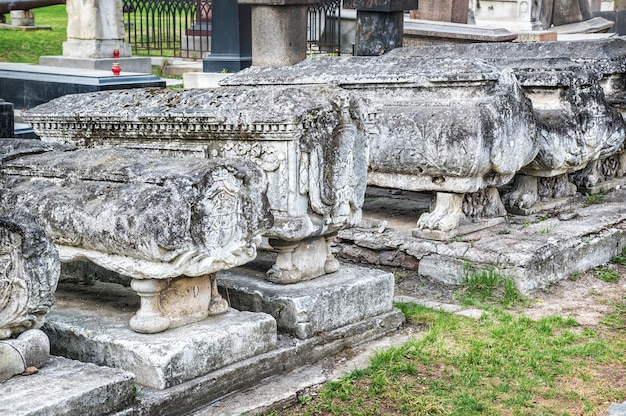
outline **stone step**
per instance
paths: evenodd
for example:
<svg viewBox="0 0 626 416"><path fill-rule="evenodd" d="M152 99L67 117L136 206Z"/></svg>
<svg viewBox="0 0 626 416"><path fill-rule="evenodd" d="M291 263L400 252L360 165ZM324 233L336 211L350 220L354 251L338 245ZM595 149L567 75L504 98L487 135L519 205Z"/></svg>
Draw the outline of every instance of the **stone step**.
<svg viewBox="0 0 626 416"><path fill-rule="evenodd" d="M124 369L135 374L137 383L157 389L167 388L209 373L223 367L269 351L276 347L276 321L270 316L262 313L240 312L233 309L223 315L211 317L199 322L168 330L158 334L141 334L132 331L127 323L138 306L138 298L130 288L110 283L96 282L92 285L61 284L55 295L58 300L48 317L44 329L50 338L52 353L87 362Z"/></svg>
<svg viewBox="0 0 626 416"><path fill-rule="evenodd" d="M74 416L88 415L92 416L105 415L121 410L129 406L134 399L135 392L133 375L125 371L72 360L56 356L52 356L46 365L36 374L29 376L16 376L0 385L0 414L15 416L55 415Z"/></svg>

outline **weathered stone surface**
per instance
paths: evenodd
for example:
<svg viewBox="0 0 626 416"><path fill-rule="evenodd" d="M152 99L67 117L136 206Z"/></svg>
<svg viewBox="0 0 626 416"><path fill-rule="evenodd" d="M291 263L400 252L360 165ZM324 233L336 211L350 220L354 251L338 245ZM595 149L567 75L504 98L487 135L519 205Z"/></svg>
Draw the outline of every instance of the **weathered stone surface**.
<svg viewBox="0 0 626 416"><path fill-rule="evenodd" d="M44 366L49 359L50 349L50 343L46 334L38 329L29 329L21 334L15 339L4 340L0 341L0 384L13 376L23 373L29 367L34 367L38 369Z"/></svg>
<svg viewBox="0 0 626 416"><path fill-rule="evenodd" d="M76 416L90 415L99 416L104 416L123 409L130 405L133 399L133 375L118 369L107 368L66 359L61 357L52 357L45 366L35 375L16 377L0 385L0 413L13 416L57 415Z"/></svg>
<svg viewBox="0 0 626 416"><path fill-rule="evenodd" d="M118 49L121 57L129 57L131 52L129 43L124 43L124 26L121 0L67 0L66 7L68 18L68 24L67 28L68 40L63 45L63 56L89 58L109 58L113 56L113 50Z"/></svg>
<svg viewBox="0 0 626 416"><path fill-rule="evenodd" d="M460 207L464 194L490 189L482 196L468 198L494 201L495 187L508 183L517 171L534 159L538 150L535 138L535 120L531 104L510 69L502 70L478 60L419 58L397 59L387 56L377 58L349 58L312 60L290 67L271 70L251 68L228 78L222 82L228 85L333 83L364 96L377 107L378 116L369 123L371 145L369 163L368 184L373 185L415 191L430 191L459 194L454 204L449 201L420 219L417 228L447 232L463 221L477 221L482 215L467 216ZM493 208L482 210L486 217L492 215L501 216L504 212L495 204ZM445 195L437 195L439 201L446 200ZM469 209L474 214L481 210Z"/></svg>
<svg viewBox="0 0 626 416"><path fill-rule="evenodd" d="M165 390L155 390L148 388L142 388L135 405L131 410L143 414L152 414L176 416L191 411L236 391L246 389L259 383L264 383L267 377L284 373L319 361L369 340L375 339L398 329L404 321L404 316L399 310L395 309L387 313L366 319L329 332L319 334L315 337L304 340L300 340L287 336L281 336L279 348L258 356L232 364L232 365Z"/></svg>
<svg viewBox="0 0 626 416"><path fill-rule="evenodd" d="M231 309L225 314L208 318L202 321L169 330L160 334L145 335L131 331L127 323L137 305L137 298L130 289L119 285L96 282L93 286L63 284L57 292L57 305L49 315L45 328L50 337L53 353L82 361L123 369L134 373L137 383L157 389L167 388L206 374L223 367L269 351L276 347L276 322L270 315L238 311Z"/></svg>
<svg viewBox="0 0 626 416"><path fill-rule="evenodd" d="M200 276L250 261L255 255L254 239L258 239L258 231L269 224L261 190L263 185L255 168L242 162L231 163L150 156L125 149L84 149L70 152L52 152L15 159L2 165L3 188L1 198L3 206L32 213L60 249L62 261L86 258L109 269L137 279L164 279L181 275Z"/></svg>
<svg viewBox="0 0 626 416"><path fill-rule="evenodd" d="M411 238L413 210L395 214L393 227L388 227L381 233L378 227L342 230L339 234L339 246L342 250L347 246L367 247L372 253L394 251L412 256L419 261L418 273L426 278L450 284L459 283L468 262L477 270L494 268L513 279L519 289L526 293L546 287L551 283L567 278L573 274L586 271L609 261L626 246L626 212L623 208L626 197L624 190L616 190L604 197L603 203L585 206L583 197L561 209L568 215L547 218L543 215L524 217L509 216L509 221L497 227L482 230L449 242L428 241ZM376 213L365 209L364 218L384 218L385 207L380 203Z"/></svg>
<svg viewBox="0 0 626 416"><path fill-rule="evenodd" d="M227 312L227 303L218 295L214 272L246 263L256 256L256 246L260 241L260 232L271 224L260 171L250 163L160 157L126 149L83 149L69 152L51 152L27 156L4 162L0 169L3 181L0 196L0 207L32 214L59 248L61 261L89 260L105 268L132 278L131 286L142 298L141 307L131 321L131 327L138 332L152 333L203 319L208 315Z"/></svg>
<svg viewBox="0 0 626 416"><path fill-rule="evenodd" d="M171 154L215 158L250 159L264 171L268 181L267 194L275 225L264 234L273 239L295 242L318 236L323 239L345 226L358 224L365 186L368 144L364 124L366 110L352 94L338 88L268 87L251 88L241 87L214 90L143 90L64 97L29 111L26 117L43 139L74 143L80 146L120 146ZM291 281L295 279L315 277L316 273L300 270L287 258L281 264L287 264L275 273L277 281Z"/></svg>
<svg viewBox="0 0 626 416"><path fill-rule="evenodd" d="M43 229L36 224L31 217L15 214L13 206L6 206L0 212L0 339L5 339L32 328L39 328L43 325L46 314L54 303L54 293L59 279L60 265L58 253L51 241L45 235Z"/></svg>
<svg viewBox="0 0 626 416"><path fill-rule="evenodd" d="M393 274L379 270L344 264L339 271L316 279L287 286L273 285L262 278L262 274L253 272L249 269L236 269L220 273L220 283L224 296L228 295L232 306L238 309L268 313L276 318L279 330L296 336L301 339L310 338L321 332L327 332L360 320L385 313L392 309L393 289Z"/></svg>
<svg viewBox="0 0 626 416"><path fill-rule="evenodd" d="M567 174L583 169L589 164L612 156L620 149L626 135L624 120L617 110L610 105L599 82L602 68L592 64L593 70L567 58L566 53L578 48L577 42L561 47L554 43L537 44L536 51L523 44L510 45L468 46L463 45L431 48L431 53L446 56L471 56L492 61L498 65L503 65L513 70L531 101L537 122L537 139L539 150L536 158L519 171L525 176L517 177L513 188L503 199L506 205L514 212L521 214L538 204L547 200L569 197L576 193L576 186L568 181ZM607 178L601 178L594 172L583 171L578 174L575 182L582 184L586 182L591 185ZM394 55L401 56L421 57L429 55L419 48L407 48ZM616 53L602 52L601 47L592 45L585 56L620 55ZM588 180L584 178L585 172L589 175ZM500 54L512 57L507 59ZM590 58L594 63L597 58ZM552 183L546 178L553 178Z"/></svg>

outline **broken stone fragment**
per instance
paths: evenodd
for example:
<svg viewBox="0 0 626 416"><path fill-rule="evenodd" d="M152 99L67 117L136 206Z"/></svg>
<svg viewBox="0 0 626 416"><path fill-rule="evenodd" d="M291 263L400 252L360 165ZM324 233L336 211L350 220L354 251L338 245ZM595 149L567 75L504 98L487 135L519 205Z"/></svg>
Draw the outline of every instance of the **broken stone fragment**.
<svg viewBox="0 0 626 416"><path fill-rule="evenodd" d="M50 343L48 337L43 331L36 329L31 329L23 333L15 339L12 339L0 341L0 383L5 381L14 376L20 374L28 375L35 374L38 368L43 367L48 360L50 353Z"/></svg>
<svg viewBox="0 0 626 416"><path fill-rule="evenodd" d="M54 303L54 293L59 279L60 269L60 264L57 250L44 233L43 229L39 226L28 215L20 215L16 213L14 207L5 206L0 209L0 339L6 339L32 328L39 328L43 325L46 314ZM0 195L5 194L5 189L0 188Z"/></svg>

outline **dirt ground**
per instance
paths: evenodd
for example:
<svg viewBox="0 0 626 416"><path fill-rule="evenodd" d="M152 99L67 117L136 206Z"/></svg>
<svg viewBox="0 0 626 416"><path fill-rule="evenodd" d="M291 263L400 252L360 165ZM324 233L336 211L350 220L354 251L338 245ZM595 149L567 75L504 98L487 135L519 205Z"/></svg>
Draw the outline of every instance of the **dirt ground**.
<svg viewBox="0 0 626 416"><path fill-rule="evenodd" d="M619 272L620 277L617 283L603 281L595 269L588 271L553 284L544 290L534 292L528 295L529 302L523 307L518 311L534 319L552 315L557 315L575 318L580 325L587 326L596 326L608 315L615 312L612 303L626 304L626 266L612 263L603 266ZM455 288L435 282L431 282L407 272L399 274L396 285L396 295L411 296L422 299L429 299L451 304L458 303L454 296Z"/></svg>

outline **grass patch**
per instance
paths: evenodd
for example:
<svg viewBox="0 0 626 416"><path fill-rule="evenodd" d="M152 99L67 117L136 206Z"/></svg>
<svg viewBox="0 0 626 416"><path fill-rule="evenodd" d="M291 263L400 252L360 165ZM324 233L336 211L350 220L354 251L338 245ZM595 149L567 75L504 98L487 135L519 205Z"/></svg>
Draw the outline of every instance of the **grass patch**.
<svg viewBox="0 0 626 416"><path fill-rule="evenodd" d="M612 261L623 266L626 266L626 248L625 246L622 250L620 255L617 255L613 257Z"/></svg>
<svg viewBox="0 0 626 416"><path fill-rule="evenodd" d="M12 62L35 63L39 63L39 56L62 55L62 43L67 40L67 14L65 5L57 5L34 9L35 17L35 25L50 26L53 30L25 31L19 31L4 29L0 30L0 61Z"/></svg>
<svg viewBox="0 0 626 416"><path fill-rule="evenodd" d="M617 338L579 327L574 319L554 316L535 321L496 310L487 311L480 320L475 320L415 305L399 305L411 323L428 326L422 338L413 339L401 346L378 351L367 369L354 371L338 381L326 384L317 396L293 408L277 414L287 415L544 415L603 414L609 403L626 400L626 389L607 380L607 372L618 371L626 362L623 351L626 344L623 333Z"/></svg>
<svg viewBox="0 0 626 416"><path fill-rule="evenodd" d="M600 279L606 282L611 283L618 283L620 275L618 271L611 267L607 265L608 266L600 266L595 268L596 276Z"/></svg>
<svg viewBox="0 0 626 416"><path fill-rule="evenodd" d="M512 278L505 275L493 268L478 270L471 266L470 262L466 262L463 271L461 278L461 288L457 291L456 295L458 299L464 306L487 307L494 304L507 308L523 302L523 297L518 291Z"/></svg>

